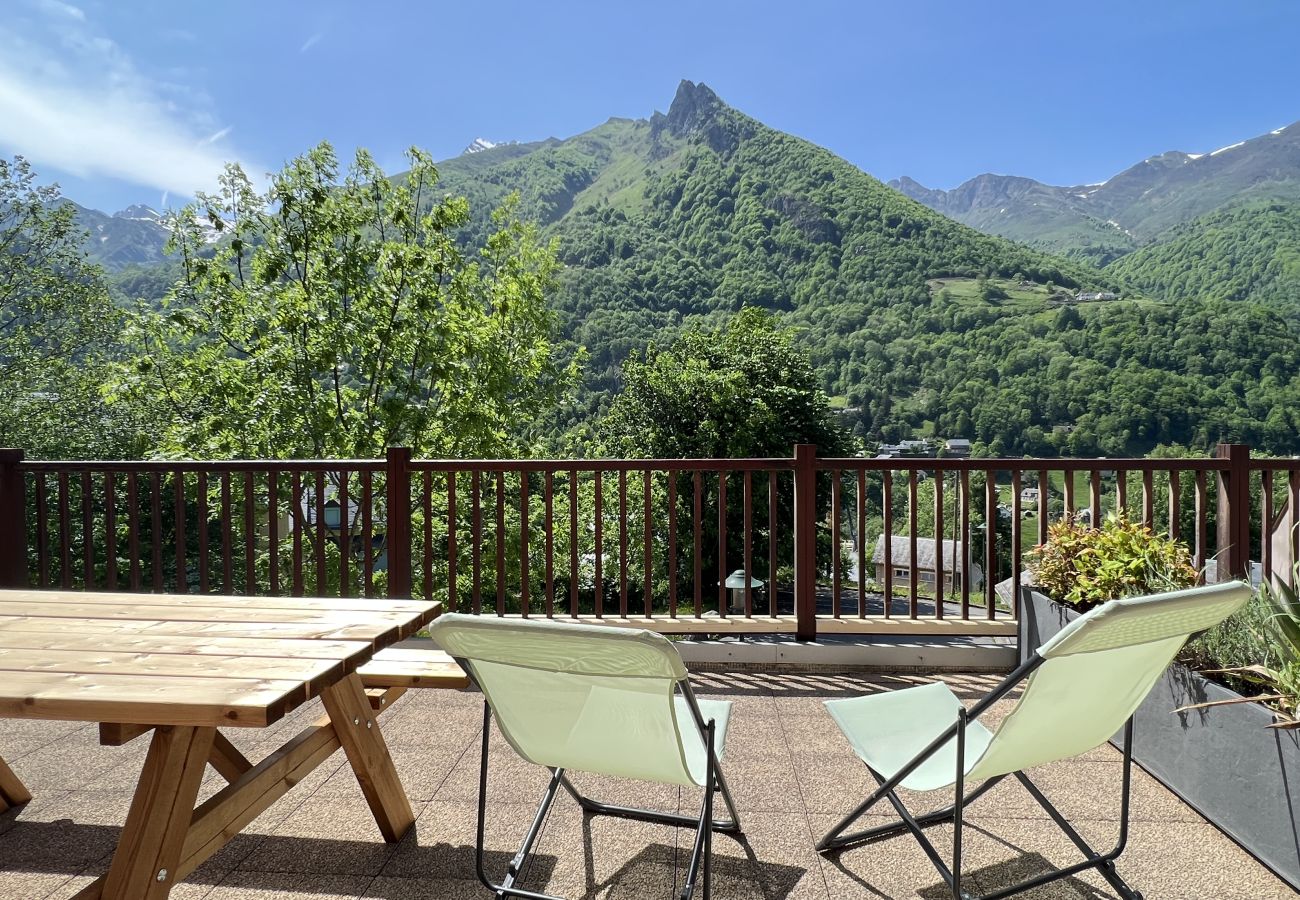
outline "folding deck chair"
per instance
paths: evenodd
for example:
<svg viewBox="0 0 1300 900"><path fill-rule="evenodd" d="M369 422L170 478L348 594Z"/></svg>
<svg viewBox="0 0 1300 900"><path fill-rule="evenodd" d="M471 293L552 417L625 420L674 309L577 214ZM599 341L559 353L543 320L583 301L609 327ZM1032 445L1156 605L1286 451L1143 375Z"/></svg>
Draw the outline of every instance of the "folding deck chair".
<svg viewBox="0 0 1300 900"><path fill-rule="evenodd" d="M731 706L729 701L697 700L692 693L685 668L673 644L661 635L637 629L451 614L439 617L429 629L434 640L458 661L485 696L476 844L477 878L497 896L560 900L515 886L560 788L572 796L586 813L696 828L696 835L681 897L687 900L702 879L704 900L710 893L710 858L713 831L739 833L739 819L720 768ZM530 828L500 884L490 880L483 865L490 726L493 716L506 740L522 758L550 769L552 776ZM609 805L580 795L565 773L568 769L704 789L699 817ZM713 819L714 792L721 793L731 819Z"/></svg>
<svg viewBox="0 0 1300 900"><path fill-rule="evenodd" d="M828 710L880 787L821 839L816 847L821 853L911 831L957 900L972 897L961 889L963 809L1010 774L1016 778L1087 858L1083 861L988 894L981 900L995 900L1093 868L1126 900L1141 900L1141 896L1121 879L1114 866L1127 841L1132 760L1133 714L1190 635L1214 626L1243 605L1252 593L1249 587L1238 582L1108 602L1068 624L968 711L943 682L879 694L825 702ZM1076 756L1107 742L1122 726L1124 731L1122 789L1118 842L1106 854L1094 851L1022 771L1031 767ZM954 790L954 804L931 813L912 815L895 792L900 787L915 791ZM994 731L976 719L1027 678L1027 683L1017 704ZM900 817L898 821L850 833L846 830L881 799L887 799ZM948 822L954 827L951 870L923 831L926 827Z"/></svg>

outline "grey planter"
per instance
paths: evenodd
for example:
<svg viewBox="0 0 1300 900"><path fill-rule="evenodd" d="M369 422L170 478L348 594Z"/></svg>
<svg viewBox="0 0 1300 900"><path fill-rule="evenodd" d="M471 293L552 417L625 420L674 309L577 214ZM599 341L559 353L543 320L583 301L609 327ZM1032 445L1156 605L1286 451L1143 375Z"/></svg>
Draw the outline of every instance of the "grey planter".
<svg viewBox="0 0 1300 900"><path fill-rule="evenodd" d="M1267 728L1274 720L1272 712L1260 703L1244 703L1180 713L1172 711L1188 705L1240 697L1236 692L1210 681L1180 664L1171 665L1134 716L1134 758L1142 767L1296 889L1300 891L1300 733ZM1080 614L1026 587L1022 595L1022 616L1019 627L1021 660ZM1119 747L1121 734L1111 741Z"/></svg>

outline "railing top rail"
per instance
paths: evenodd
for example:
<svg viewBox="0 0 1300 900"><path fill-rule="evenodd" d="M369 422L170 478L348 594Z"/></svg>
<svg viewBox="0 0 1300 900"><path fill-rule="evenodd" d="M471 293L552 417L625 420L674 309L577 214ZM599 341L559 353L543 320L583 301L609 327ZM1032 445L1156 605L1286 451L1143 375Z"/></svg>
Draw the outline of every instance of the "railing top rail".
<svg viewBox="0 0 1300 900"><path fill-rule="evenodd" d="M1153 459L1131 458L930 458L923 457L889 458L819 458L815 459L818 470L870 470L908 471L916 469L958 471L1035 471L1042 470L1065 471L1121 470L1126 471L1219 471L1229 469L1229 460L1216 458L1163 458ZM1290 466L1278 466L1283 468L1300 466L1300 460Z"/></svg>
<svg viewBox="0 0 1300 900"><path fill-rule="evenodd" d="M637 471L764 471L793 469L794 461L789 458L738 458L734 459L658 458L654 459L583 459L411 460L410 469L417 471L547 472Z"/></svg>
<svg viewBox="0 0 1300 900"><path fill-rule="evenodd" d="M25 460L17 465L19 470L30 472L83 472L87 471L127 473L132 472L226 472L230 471L331 472L343 470L352 471L382 471L387 463L381 459L300 460L228 460L224 461L179 459L175 460Z"/></svg>
<svg viewBox="0 0 1300 900"><path fill-rule="evenodd" d="M1300 457L1265 459L1252 457L1249 461L1249 468L1253 471L1295 471L1300 470Z"/></svg>

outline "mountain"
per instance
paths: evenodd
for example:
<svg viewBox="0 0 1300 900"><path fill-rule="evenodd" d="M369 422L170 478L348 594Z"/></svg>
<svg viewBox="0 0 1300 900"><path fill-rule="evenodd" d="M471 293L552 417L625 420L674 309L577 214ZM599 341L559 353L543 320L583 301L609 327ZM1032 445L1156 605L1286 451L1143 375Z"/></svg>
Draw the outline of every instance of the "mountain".
<svg viewBox="0 0 1300 900"><path fill-rule="evenodd" d="M952 221L807 141L776 131L730 107L705 85L682 82L668 111L644 119L615 118L572 138L490 149L440 163L444 191L469 197L475 219L464 236L471 244L483 240L490 210L517 192L521 211L557 241L564 269L555 302L564 338L587 349L587 376L580 405L567 424L589 423L620 384L620 362L698 322L714 321L748 304L773 309L795 328L849 426L867 438L895 439L921 434L969 437L993 453L1139 454L1172 441L1201 449L1224 436L1271 448L1300 447L1300 379L1264 382L1240 377L1243 371L1300 373L1300 339L1271 311L1250 302L1231 305L1193 298L1171 305L1143 298L1105 272L1036 251ZM1078 303L1075 295L1098 287L1129 295L1119 301ZM1279 409L1266 420L1251 410Z"/></svg>
<svg viewBox="0 0 1300 900"><path fill-rule="evenodd" d="M86 250L91 260L102 265L108 272L117 272L129 266L152 266L165 260L163 249L170 232L160 213L145 205L133 205L110 216L103 212L87 208L65 200L73 206L78 223L89 233Z"/></svg>
<svg viewBox="0 0 1300 900"><path fill-rule="evenodd" d="M1173 298L1198 297L1230 301L1250 300L1266 304L1300 320L1300 202L1249 204L1215 212L1169 230L1160 240L1112 263L1106 271L1115 277L1153 295Z"/></svg>
<svg viewBox="0 0 1300 900"><path fill-rule="evenodd" d="M906 176L889 183L898 190L957 221L1055 253L1086 258L1103 265L1156 239L1166 230L1226 206L1246 202L1300 200L1300 122L1208 153L1166 152L1140 162L1100 184L1064 187L1048 185L1019 176L983 174L949 191L928 189Z"/></svg>
<svg viewBox="0 0 1300 900"><path fill-rule="evenodd" d="M1139 455L1175 441L1201 451L1218 439L1237 440L1274 453L1300 452L1300 339L1278 314L1260 304L1188 297L1169 304L1136 292L1110 272L1042 252L964 225L887 186L821 147L773 129L729 106L705 85L683 81L667 111L643 119L613 118L575 137L495 146L441 162L439 193L467 196L473 217L461 237L472 248L489 234L491 211L516 194L519 214L555 241L564 266L553 302L564 349L586 348L585 373L577 401L553 422L530 423L535 431L568 434L567 450L598 451L582 439L621 384L621 363L697 324L714 324L747 304L769 309L794 328L847 426L866 439L894 440L921 435L970 438L989 454ZM126 297L146 296L168 282L164 268L121 272L120 289ZM990 202L1032 197L1039 187L989 182L970 191ZM1124 298L1083 302L1080 296L1101 290Z"/></svg>

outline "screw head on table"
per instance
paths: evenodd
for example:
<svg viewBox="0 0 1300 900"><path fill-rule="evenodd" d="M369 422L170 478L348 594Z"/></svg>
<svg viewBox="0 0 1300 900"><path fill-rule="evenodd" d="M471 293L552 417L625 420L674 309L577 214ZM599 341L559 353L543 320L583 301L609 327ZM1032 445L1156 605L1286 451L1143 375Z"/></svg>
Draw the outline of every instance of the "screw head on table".
<svg viewBox="0 0 1300 900"><path fill-rule="evenodd" d="M168 872L166 868L162 868L164 869L160 869L156 876L156 881L160 882L164 882L167 880Z"/></svg>

